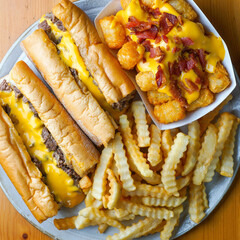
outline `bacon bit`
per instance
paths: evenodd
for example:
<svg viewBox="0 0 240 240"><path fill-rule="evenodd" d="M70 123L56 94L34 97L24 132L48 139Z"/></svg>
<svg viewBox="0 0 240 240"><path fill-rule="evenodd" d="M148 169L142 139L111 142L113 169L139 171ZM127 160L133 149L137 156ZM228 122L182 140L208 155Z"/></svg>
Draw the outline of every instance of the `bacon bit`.
<svg viewBox="0 0 240 240"><path fill-rule="evenodd" d="M184 46L190 46L194 44L193 40L187 37L183 37L185 38L181 38L181 40Z"/></svg>
<svg viewBox="0 0 240 240"><path fill-rule="evenodd" d="M160 35L158 35L155 40L155 44L157 44L161 42L162 38Z"/></svg>
<svg viewBox="0 0 240 240"><path fill-rule="evenodd" d="M125 27L131 29L129 28L133 28L139 26L140 22L141 21L137 20L134 16L130 16L128 19L128 22L125 26Z"/></svg>
<svg viewBox="0 0 240 240"><path fill-rule="evenodd" d="M158 70L156 74L156 82L159 89L165 82L166 84L166 76L165 76L163 71L160 65L158 66Z"/></svg>
<svg viewBox="0 0 240 240"><path fill-rule="evenodd" d="M155 48L152 47L150 50L150 58L153 58L158 57L164 55L164 53L159 46Z"/></svg>
<svg viewBox="0 0 240 240"><path fill-rule="evenodd" d="M179 69L179 65L175 60L174 63L168 62L168 68L170 76L171 76L175 75L179 77L181 74L180 67Z"/></svg>
<svg viewBox="0 0 240 240"><path fill-rule="evenodd" d="M179 57L179 63L178 63L180 71L182 72L186 70L187 66L187 64L186 60L181 57Z"/></svg>
<svg viewBox="0 0 240 240"><path fill-rule="evenodd" d="M174 15L164 12L161 17L159 23L160 28L161 32L165 35L171 31L173 27L177 24L178 20L178 18Z"/></svg>
<svg viewBox="0 0 240 240"><path fill-rule="evenodd" d="M199 57L200 63L203 69L207 68L206 67L205 53L203 49L199 49L198 51L198 55Z"/></svg>
<svg viewBox="0 0 240 240"><path fill-rule="evenodd" d="M181 49L175 46L172 50L172 53L175 53L180 51Z"/></svg>
<svg viewBox="0 0 240 240"><path fill-rule="evenodd" d="M197 79L195 81L196 84L201 84L202 82L200 78L198 76Z"/></svg>
<svg viewBox="0 0 240 240"><path fill-rule="evenodd" d="M155 8L157 9L151 9L151 12L150 12L153 16L154 18L158 18L161 14L160 10L158 9L160 8Z"/></svg>
<svg viewBox="0 0 240 240"><path fill-rule="evenodd" d="M187 100L182 96L181 91L177 84L177 81L175 80L171 80L170 85L170 91L174 99L175 99L180 102L181 106L187 108L188 106Z"/></svg>
<svg viewBox="0 0 240 240"><path fill-rule="evenodd" d="M168 43L168 37L166 35L162 35L162 38L165 43Z"/></svg>
<svg viewBox="0 0 240 240"><path fill-rule="evenodd" d="M192 92L197 91L200 89L198 87L191 79L185 78L186 83L188 86L192 91Z"/></svg>
<svg viewBox="0 0 240 240"><path fill-rule="evenodd" d="M150 52L150 50L152 47L152 46L149 40L146 40L141 43L145 48L145 51L148 52Z"/></svg>
<svg viewBox="0 0 240 240"><path fill-rule="evenodd" d="M152 26L150 29L143 32L138 33L136 34L139 39L155 39L158 33L158 28L156 26Z"/></svg>
<svg viewBox="0 0 240 240"><path fill-rule="evenodd" d="M181 15L178 16L178 20L181 26L182 24L183 26L183 19Z"/></svg>
<svg viewBox="0 0 240 240"><path fill-rule="evenodd" d="M170 51L170 48L168 44L166 47L167 52L168 51Z"/></svg>
<svg viewBox="0 0 240 240"><path fill-rule="evenodd" d="M186 70L189 71L195 67L197 63L197 62L194 58L190 58L186 63Z"/></svg>
<svg viewBox="0 0 240 240"><path fill-rule="evenodd" d="M165 52L164 54L160 56L160 58L156 61L159 63L161 63L165 57Z"/></svg>
<svg viewBox="0 0 240 240"><path fill-rule="evenodd" d="M126 36L128 42L132 41L132 40L130 36Z"/></svg>
<svg viewBox="0 0 240 240"><path fill-rule="evenodd" d="M183 82L179 81L178 85L183 89L189 93L191 94L192 92L193 94L192 90L187 87Z"/></svg>
<svg viewBox="0 0 240 240"><path fill-rule="evenodd" d="M174 36L173 39L175 43L176 44L180 44L178 45L182 44L181 38L177 36Z"/></svg>
<svg viewBox="0 0 240 240"><path fill-rule="evenodd" d="M147 61L145 57L143 57L142 60L143 63L147 63L145 62Z"/></svg>

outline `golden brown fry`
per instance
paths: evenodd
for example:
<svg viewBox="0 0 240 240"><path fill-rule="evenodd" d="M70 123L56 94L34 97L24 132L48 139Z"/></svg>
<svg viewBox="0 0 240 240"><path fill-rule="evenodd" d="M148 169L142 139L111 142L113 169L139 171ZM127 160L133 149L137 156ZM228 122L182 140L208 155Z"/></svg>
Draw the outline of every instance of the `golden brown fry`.
<svg viewBox="0 0 240 240"><path fill-rule="evenodd" d="M215 97L214 95L209 89L205 88L200 91L200 95L198 99L191 103L187 109L187 111L193 111L199 108L201 108L205 107L209 105L213 102L214 102Z"/></svg>
<svg viewBox="0 0 240 240"><path fill-rule="evenodd" d="M133 69L138 62L143 58L143 55L145 51L145 48L141 45L133 41L131 41L126 43L125 43L118 52L117 55L118 60L122 67L127 70Z"/></svg>
<svg viewBox="0 0 240 240"><path fill-rule="evenodd" d="M163 152L164 158L167 158L168 154L170 151L173 143L173 139L171 134L171 130L165 130L164 132L163 130L162 137L162 142L161 147Z"/></svg>
<svg viewBox="0 0 240 240"><path fill-rule="evenodd" d="M234 123L230 133L229 137L226 142L222 153L221 165L220 170L220 174L226 177L232 177L233 175L233 168L234 162L233 157L235 141L235 137L239 123L239 122L237 119Z"/></svg>
<svg viewBox="0 0 240 240"><path fill-rule="evenodd" d="M221 92L227 88L230 85L231 81L227 72L225 68L222 64L223 63L218 62L215 69L215 72L208 75L209 87L209 88L213 93L217 93Z"/></svg>
<svg viewBox="0 0 240 240"><path fill-rule="evenodd" d="M144 90L147 91L147 97L149 102L153 105L160 105L167 102L172 100L172 97L169 96L165 93L158 92L157 90L148 90ZM140 87L142 91L143 91L142 87ZM149 88L145 88L143 89L147 89ZM140 74L139 72L138 75ZM156 85L156 80L155 83ZM152 87L150 88L152 89Z"/></svg>
<svg viewBox="0 0 240 240"><path fill-rule="evenodd" d="M146 111L144 105L142 101L134 101L131 106L131 108L135 121L136 128L137 132L137 138L138 146L141 147L149 147L150 143L150 136L149 138L150 133L149 133L147 121L146 116Z"/></svg>
<svg viewBox="0 0 240 240"><path fill-rule="evenodd" d="M182 133L178 133L176 139L175 139L164 165L163 164L163 169L161 173L162 175L162 181L164 185L164 187L168 193L176 196L180 196L179 195L176 183L175 171L178 163L179 163L181 158L186 150L189 142L189 136L186 135Z"/></svg>
<svg viewBox="0 0 240 240"><path fill-rule="evenodd" d="M92 190L90 189L86 196L85 201L86 208L87 207L93 206L91 205L94 203L95 199L92 195Z"/></svg>
<svg viewBox="0 0 240 240"><path fill-rule="evenodd" d="M168 220L167 220L166 224L165 224L163 229L160 234L160 239L163 240L169 240L175 227L178 223L180 217L180 213L181 214L183 210L183 206L182 205L178 207L173 210L174 214L174 216Z"/></svg>
<svg viewBox="0 0 240 240"><path fill-rule="evenodd" d="M224 146L226 142L229 137L234 121L236 118L235 116L229 113L225 113L221 114L216 124L216 125L218 128L218 135L216 149L212 160L207 173L205 177L204 182L208 182L212 181L213 175L214 177L215 170L220 159Z"/></svg>
<svg viewBox="0 0 240 240"><path fill-rule="evenodd" d="M195 185L192 183L190 184L189 195L189 213L191 220L195 222L195 223L199 223L205 216L204 210L205 210L206 205L204 193L205 188L203 183L200 185Z"/></svg>
<svg viewBox="0 0 240 240"><path fill-rule="evenodd" d="M99 23L102 30L105 41L110 49L117 49L121 48L126 41L126 34L124 26L119 22L117 21L115 16L108 16L101 19L100 18Z"/></svg>
<svg viewBox="0 0 240 240"><path fill-rule="evenodd" d="M100 234L101 233L102 234L103 233L107 230L108 226L107 224L100 224L98 228Z"/></svg>
<svg viewBox="0 0 240 240"><path fill-rule="evenodd" d="M77 218L77 216L72 216L74 217L70 217L62 219L54 219L54 223L55 227L59 230L63 230L74 229L76 228L75 223L75 222Z"/></svg>
<svg viewBox="0 0 240 240"><path fill-rule="evenodd" d="M146 159L144 158L142 153L134 140L132 134L131 135L131 130L129 126L129 122L126 115L121 115L120 118L119 122L120 124L120 130L122 134L123 140L126 147L128 153L129 161L130 168L133 167L138 170L141 175L145 177L152 177L153 175L153 171L149 169L151 168L149 166L146 162Z"/></svg>
<svg viewBox="0 0 240 240"><path fill-rule="evenodd" d="M204 184L203 185L202 191L203 197L203 201L204 209L205 209L209 208L207 195L206 190L206 188Z"/></svg>
<svg viewBox="0 0 240 240"><path fill-rule="evenodd" d="M106 210L105 212L107 216L111 218L119 221L132 220L135 218L135 215L130 213L128 213L130 212L124 209L120 209L116 208L113 210Z"/></svg>
<svg viewBox="0 0 240 240"><path fill-rule="evenodd" d="M109 236L105 239L108 240L130 240L141 237L141 236L146 235L157 227L161 222L159 219L146 218L143 220L139 220L139 222L135 223L130 226L125 228L124 230L120 230L120 232L115 234L113 236Z"/></svg>
<svg viewBox="0 0 240 240"><path fill-rule="evenodd" d="M225 100L212 111L207 114L198 120L200 125L201 133L201 135L205 132L209 124L218 114L221 109L232 99L232 95L229 95Z"/></svg>
<svg viewBox="0 0 240 240"><path fill-rule="evenodd" d="M91 187L92 186L92 182L88 176L86 175L79 181L79 185L81 189L86 189Z"/></svg>
<svg viewBox="0 0 240 240"><path fill-rule="evenodd" d="M156 219L156 218L161 220L164 219L168 219L172 217L173 216L173 212L172 211L165 208L156 208L150 207L140 204L131 202L130 200L125 199L121 199L121 200L118 207L125 209L135 215L145 216L147 217Z"/></svg>
<svg viewBox="0 0 240 240"><path fill-rule="evenodd" d="M218 129L212 124L210 124L207 130L200 150L199 153L197 162L196 167L193 174L193 183L196 185L201 185L207 173L209 167L214 155L217 143L217 139Z"/></svg>
<svg viewBox="0 0 240 240"><path fill-rule="evenodd" d="M186 160L182 174L182 176L185 176L191 172L195 166L195 165L197 161L198 152L200 148L200 126L198 122L199 121L197 121L190 123L188 126L188 134L190 137L190 139L188 147Z"/></svg>
<svg viewBox="0 0 240 240"><path fill-rule="evenodd" d="M136 76L136 81L138 85L142 91L147 92L153 90L157 90L157 85L154 74L150 71L145 71L147 72L139 72Z"/></svg>
<svg viewBox="0 0 240 240"><path fill-rule="evenodd" d="M185 108L181 106L181 104L176 100L172 100L174 101L169 101L166 103L161 104L163 105L155 105L154 108L154 114L157 119L160 123L167 124L169 123L178 121L185 118L186 114Z"/></svg>
<svg viewBox="0 0 240 240"><path fill-rule="evenodd" d="M92 192L92 196L99 200L101 200L103 195L106 188L106 170L110 165L112 161L113 157L113 153L112 142L102 151L102 153L100 157L100 161L97 166L94 177L93 181Z"/></svg>
<svg viewBox="0 0 240 240"><path fill-rule="evenodd" d="M161 131L156 125L152 124L150 127L150 134L151 138L150 142L150 146L148 149L148 160L153 167L157 166L162 160L161 142Z"/></svg>

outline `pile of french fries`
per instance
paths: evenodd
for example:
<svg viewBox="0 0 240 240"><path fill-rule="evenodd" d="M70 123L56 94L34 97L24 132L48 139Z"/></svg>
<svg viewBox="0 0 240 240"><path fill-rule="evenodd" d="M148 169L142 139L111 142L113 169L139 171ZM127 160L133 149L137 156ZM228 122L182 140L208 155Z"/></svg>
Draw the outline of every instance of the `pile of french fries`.
<svg viewBox="0 0 240 240"><path fill-rule="evenodd" d="M216 171L227 177L233 176L233 155L235 136L239 122L237 117L229 113L221 113L214 124L212 121L218 114L220 110L232 97L228 97L217 109L200 119L188 125L188 135L183 133L178 129L161 131L150 121L142 102L138 101L132 103L129 113L120 117L119 131L112 142L102 152L100 161L95 172L92 186L85 181L85 186L91 186L85 189L87 193L85 201L86 208L79 211L78 216L62 219L54 219L55 226L61 230L73 228L82 229L91 225L98 225L99 233L104 233L109 226L118 228L119 232L105 239L110 240L126 240L160 232L160 240L166 240L170 238L174 229L178 224L180 215L183 210L183 204L188 198L189 204L188 212L192 221L198 223L205 217L205 211L208 207L208 201L204 183L211 181ZM135 220L131 226L125 226L122 221ZM139 220L136 216L145 217Z"/></svg>

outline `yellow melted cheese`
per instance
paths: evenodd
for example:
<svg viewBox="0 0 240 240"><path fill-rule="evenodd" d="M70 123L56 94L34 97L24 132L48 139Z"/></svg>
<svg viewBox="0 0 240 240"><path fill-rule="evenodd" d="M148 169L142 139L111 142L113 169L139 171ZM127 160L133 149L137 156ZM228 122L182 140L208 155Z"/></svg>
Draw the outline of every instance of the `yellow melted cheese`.
<svg viewBox="0 0 240 240"><path fill-rule="evenodd" d="M102 93L96 85L93 78L90 74L80 54L78 49L73 40L70 33L67 31L61 31L51 20L46 18L43 16L39 22L43 22L45 19L46 20L52 31L52 32L57 40L61 37L62 37L61 41L57 46L58 50L60 51L59 55L64 62L67 66L77 70L78 71L78 75L82 82L86 85L87 89L91 92L94 97L98 102L102 108L110 113L113 118L117 120L118 118L121 114L121 112L112 108L110 104L108 104L103 94Z"/></svg>
<svg viewBox="0 0 240 240"><path fill-rule="evenodd" d="M10 118L17 118L18 122L15 127L23 141L29 153L32 158L34 157L41 161L43 170L46 175L46 183L50 190L54 195L57 202L60 202L63 206L68 207L74 207L82 201L82 194L80 194L79 188L75 186L72 178L66 173L61 169L57 167L57 162L53 156L53 152L49 152L45 145L41 136L44 125L42 121L38 118L34 116L34 113L30 109L28 104L23 102L22 98L16 99L14 92L8 92L0 91L0 101L1 105L8 104L11 109Z"/></svg>
<svg viewBox="0 0 240 240"><path fill-rule="evenodd" d="M205 35L202 25L183 18L183 26L174 27L166 36L168 37L168 44L162 41L156 45L155 40L150 40L151 44L155 47L160 46L161 50L165 51L165 56L163 60L160 64L156 62L154 58L150 58L150 53L145 51L144 58L147 61L140 61L137 65L137 69L142 72L151 71L156 74L159 64L164 72L166 77L168 78L168 62L173 62L178 59L179 55L181 51L172 54L172 50L176 45L174 39L175 36L180 38L187 37L193 40L194 44L189 47L195 49L202 49L209 53L206 56L206 71L210 73L214 72L216 66L218 62L223 60L225 56L225 50L221 38L217 37L213 34ZM127 23L130 16L134 16L136 18L140 21L148 21L148 19L155 20L154 18L142 9L139 0L132 0L126 9L119 11L116 15L116 21L120 22L124 25ZM156 1L154 8L159 8L160 12L164 12L177 16L181 15L169 4L162 1ZM191 94L187 93L184 89L182 89L183 95L186 99L189 104L196 100L199 96L199 90L195 93ZM192 70L188 73L181 74L180 81L186 82L182 79L186 76L194 82L196 81L196 75ZM138 41L137 36L131 33L130 35L130 30L126 29L126 34L134 41ZM167 90L166 86L158 89L159 92L163 92L171 96L171 93ZM202 86L198 85L200 91L201 87Z"/></svg>

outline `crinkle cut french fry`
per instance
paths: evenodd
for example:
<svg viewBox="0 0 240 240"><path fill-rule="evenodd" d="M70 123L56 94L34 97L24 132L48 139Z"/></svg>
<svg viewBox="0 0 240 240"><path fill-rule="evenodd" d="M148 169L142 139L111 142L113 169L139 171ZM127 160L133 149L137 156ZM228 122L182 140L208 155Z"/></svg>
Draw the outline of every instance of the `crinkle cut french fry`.
<svg viewBox="0 0 240 240"><path fill-rule="evenodd" d="M106 171L108 175L108 177L107 177L109 181L110 190L109 191L110 195L105 195L107 199L107 208L109 209L113 209L117 204L121 196L121 186L117 181L115 176L112 170L108 168Z"/></svg>
<svg viewBox="0 0 240 240"><path fill-rule="evenodd" d="M182 177L176 180L176 186L178 190L180 190L185 187L189 185L192 175L191 172L190 174L186 175L188 176Z"/></svg>
<svg viewBox="0 0 240 240"><path fill-rule="evenodd" d="M143 157L143 153L140 150L133 138L132 133L131 135L131 130L129 126L129 122L126 115L121 115L119 120L121 133L123 138L123 141L126 147L127 151L129 155L129 162L140 172L142 176L147 177L151 177L153 176L153 172L150 168L146 161L147 160Z"/></svg>
<svg viewBox="0 0 240 240"><path fill-rule="evenodd" d="M54 219L54 223L55 227L59 230L63 230L74 229L76 228L75 223L75 222L77 218L77 216L72 216L74 217L70 217L62 219Z"/></svg>
<svg viewBox="0 0 240 240"><path fill-rule="evenodd" d="M120 177L118 171L118 167L117 169L115 158L114 161L112 163L111 168L115 176L120 183Z"/></svg>
<svg viewBox="0 0 240 240"><path fill-rule="evenodd" d="M95 201L95 199L92 195L92 190L90 189L86 196L85 200L85 204L87 208L88 207L92 206L93 202Z"/></svg>
<svg viewBox="0 0 240 240"><path fill-rule="evenodd" d="M235 116L229 113L224 113L222 114L221 114L216 124L216 125L218 128L218 136L216 148L213 158L213 159L208 169L208 171L205 177L204 182L208 182L212 181L213 175L214 177L215 170L219 161L221 155L225 144L228 138L233 125L234 121L236 118Z"/></svg>
<svg viewBox="0 0 240 240"><path fill-rule="evenodd" d="M110 240L130 240L141 237L141 236L146 235L149 233L158 226L161 222L162 221L158 219L146 218L143 220L139 220L139 222L135 223L134 224L130 226L125 228L124 230L120 230L120 232L115 234L113 236L109 236L105 239Z"/></svg>
<svg viewBox="0 0 240 240"><path fill-rule="evenodd" d="M207 195L206 190L206 188L204 184L203 185L202 191L203 197L203 201L204 209L205 209L209 208Z"/></svg>
<svg viewBox="0 0 240 240"><path fill-rule="evenodd" d="M201 133L201 135L204 134L204 133L208 127L208 126L212 120L216 117L221 109L232 99L232 95L229 95L223 102L212 111L207 114L198 120L200 125Z"/></svg>
<svg viewBox="0 0 240 240"><path fill-rule="evenodd" d="M135 218L135 215L124 209L119 209L115 208L114 210L105 210L106 215L111 218L119 221L132 220Z"/></svg>
<svg viewBox="0 0 240 240"><path fill-rule="evenodd" d="M102 152L101 156L100 157L100 161L96 169L93 181L92 192L92 196L99 200L101 200L106 188L106 170L110 165L113 158L113 154L112 141Z"/></svg>
<svg viewBox="0 0 240 240"><path fill-rule="evenodd" d="M116 227L120 229L124 228L124 226L118 221L108 217L104 211L105 210L101 210L91 207L87 207L89 208L85 208L79 211L79 215L90 220L92 220L96 222L96 224L108 224L110 226Z"/></svg>
<svg viewBox="0 0 240 240"><path fill-rule="evenodd" d="M76 229L77 229L79 230L92 225L98 225L96 224L89 219L82 216L78 215L75 221L75 223Z"/></svg>
<svg viewBox="0 0 240 240"><path fill-rule="evenodd" d="M101 233L102 234L103 233L107 230L108 226L107 224L100 224L98 228L100 234Z"/></svg>
<svg viewBox="0 0 240 240"><path fill-rule="evenodd" d="M161 132L156 125L152 124L150 127L150 134L151 138L150 142L150 146L148 149L148 160L153 167L159 164L162 160L161 143Z"/></svg>
<svg viewBox="0 0 240 240"><path fill-rule="evenodd" d="M130 200L125 199L121 199L121 200L119 203L118 207L125 209L130 212L136 215L145 216L151 218L157 218L161 220L164 219L168 219L172 217L173 216L173 212L172 211L165 208L156 208L150 207L140 204L131 202Z"/></svg>
<svg viewBox="0 0 240 240"><path fill-rule="evenodd" d="M235 141L235 138L239 122L240 121L235 121L234 123L230 134L229 137L226 142L222 153L222 157L221 161L220 174L226 177L232 177L233 175L233 168L234 162L233 157Z"/></svg>
<svg viewBox="0 0 240 240"><path fill-rule="evenodd" d="M206 175L210 164L213 159L217 143L217 137L218 131L216 127L212 124L210 124L207 130L200 150L199 153L197 162L196 167L193 174L193 183L196 185L201 185Z"/></svg>
<svg viewBox="0 0 240 240"><path fill-rule="evenodd" d="M150 231L145 234L144 235L144 236L153 234L158 233L160 233L163 229L166 223L166 220L162 220L161 222L157 227Z"/></svg>
<svg viewBox="0 0 240 240"><path fill-rule="evenodd" d="M141 147L148 147L150 144L150 140L148 126L147 122L145 109L144 105L142 101L136 101L132 103L131 107L135 121L136 125L137 135L138 146Z"/></svg>
<svg viewBox="0 0 240 240"><path fill-rule="evenodd" d="M183 206L182 205L178 207L173 210L174 214L174 216L168 220L167 220L166 224L165 224L163 229L160 234L160 239L163 240L169 240L176 225L178 225L178 222L181 214L183 210Z"/></svg>
<svg viewBox="0 0 240 240"><path fill-rule="evenodd" d="M182 133L178 133L176 139L175 139L164 165L163 164L162 177L162 181L164 185L164 187L168 193L177 196L179 196L178 190L176 184L175 170L183 154L186 150L189 140L189 136L186 135Z"/></svg>
<svg viewBox="0 0 240 240"><path fill-rule="evenodd" d="M124 146L122 142L122 138L120 133L117 133L114 140L113 145L114 152L114 156L116 164L121 181L123 185L123 188L129 191L132 191L136 189L132 177L131 178L131 173L129 169L128 160L125 153Z"/></svg>
<svg viewBox="0 0 240 240"><path fill-rule="evenodd" d="M204 200L203 187L204 189L204 183L203 183L200 185L195 185L192 183L190 184L189 193L189 213L191 220L195 222L195 223L199 223L205 216L205 215L204 211L206 207L206 203Z"/></svg>
<svg viewBox="0 0 240 240"><path fill-rule="evenodd" d="M182 176L185 176L191 172L195 166L195 165L197 161L197 157L200 146L200 126L197 120L188 125L188 134L190 137L187 153L186 162L185 161L184 169L182 173Z"/></svg>
<svg viewBox="0 0 240 240"><path fill-rule="evenodd" d="M173 139L171 134L171 130L165 130L164 132L163 130L162 137L162 142L161 146L164 158L167 158L169 152L170 152L172 144L173 144Z"/></svg>

